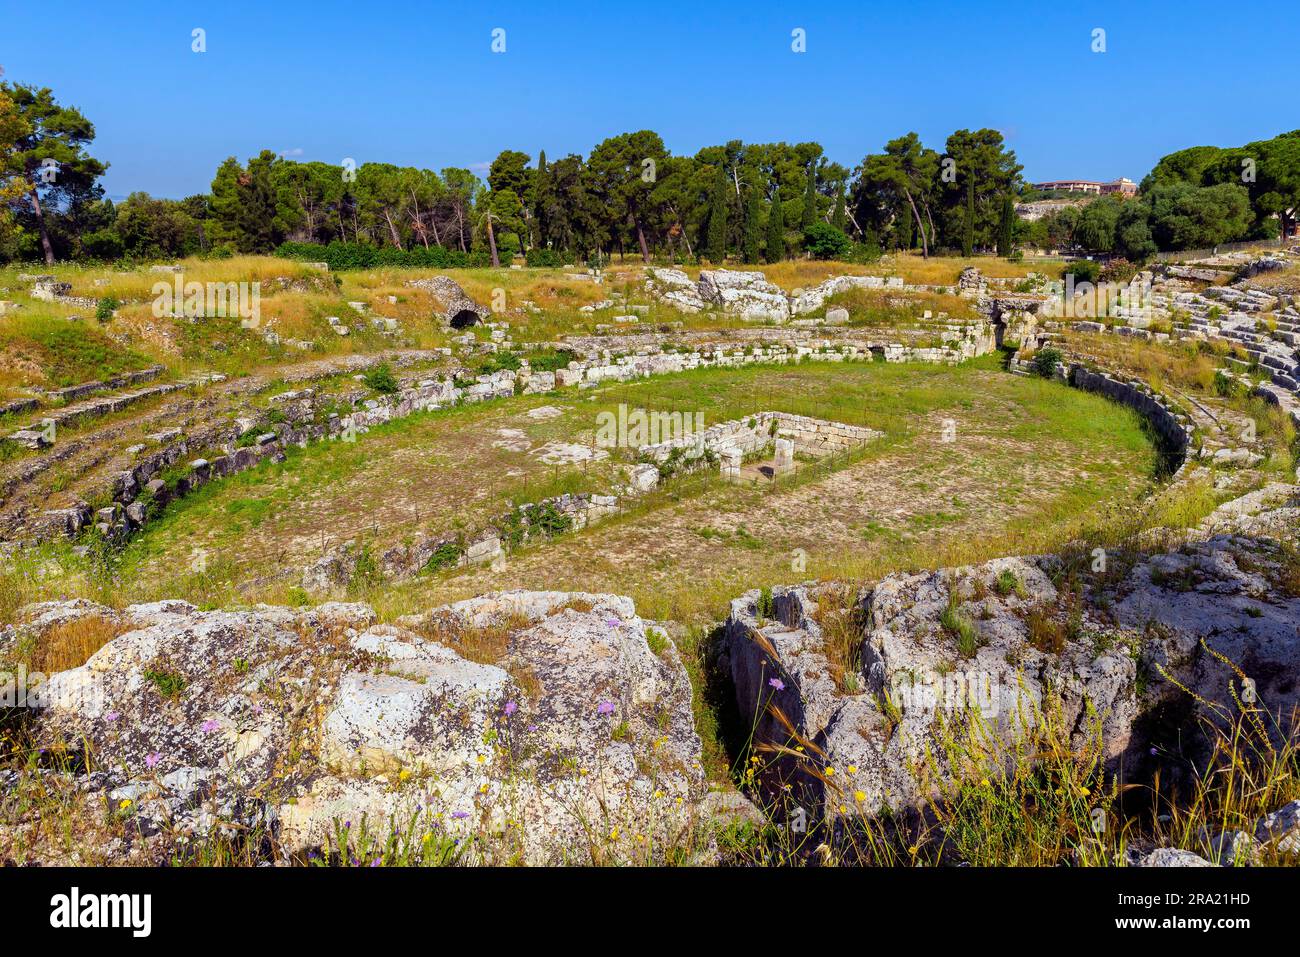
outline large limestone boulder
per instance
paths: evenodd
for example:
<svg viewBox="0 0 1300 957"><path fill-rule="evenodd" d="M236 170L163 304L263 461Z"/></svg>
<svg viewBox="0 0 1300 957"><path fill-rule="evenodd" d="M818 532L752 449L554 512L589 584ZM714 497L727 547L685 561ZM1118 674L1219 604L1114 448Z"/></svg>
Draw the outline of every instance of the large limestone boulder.
<svg viewBox="0 0 1300 957"><path fill-rule="evenodd" d="M1179 754L1181 767L1205 758L1209 725L1236 720L1242 703L1253 709L1278 743L1290 736L1300 700L1300 607L1293 562L1274 539L1220 533L1173 549L1139 554L1092 555L1082 564L1054 557L1000 559L977 566L887 577L855 599L831 595L843 585L798 586L773 589L770 602L756 590L731 603L723 652L741 714L752 722L763 768L757 787L764 804L778 814L800 813L833 821L845 804L854 812L921 807L928 795L922 769L944 775L943 729L978 716L993 741L1009 747L1049 710L1080 747L1087 736L1098 732L1105 758L1129 780L1145 779L1160 764L1162 754ZM1253 510L1242 517L1254 527L1277 527Z"/></svg>
<svg viewBox="0 0 1300 957"><path fill-rule="evenodd" d="M695 313L708 308L709 304L700 296L697 284L683 271L671 268L653 267L648 269L646 287L648 292L684 312Z"/></svg>
<svg viewBox="0 0 1300 957"><path fill-rule="evenodd" d="M183 603L130 607L121 615L128 631L104 645L85 665L50 677L36 729L45 745L82 749L114 804L125 800L141 834L265 832L283 854L308 853L343 834L413 828L461 842L462 860L543 863L654 859L690 829L705 789L688 677L665 628L640 618L626 597L556 592L511 592L479 598L382 625L367 606L334 603L299 611L264 606L242 612L200 611Z"/></svg>
<svg viewBox="0 0 1300 957"><path fill-rule="evenodd" d="M790 316L790 305L784 291L766 279L763 273L756 271L719 270L701 270L698 285L699 294L702 299L721 307L724 311L736 314L749 321L763 321L786 322Z"/></svg>
<svg viewBox="0 0 1300 957"><path fill-rule="evenodd" d="M683 311L692 313L711 308L718 308L751 321L786 322L791 316L790 300L780 288L767 280L760 271L702 270L698 282L693 282L681 269L651 268L647 274L647 292Z"/></svg>
<svg viewBox="0 0 1300 957"><path fill-rule="evenodd" d="M1135 662L1125 646L1099 652L1079 642L1058 652L1036 645L1027 621L1031 610L1054 607L1058 594L1042 565L1030 560L1004 559L982 565L914 575L890 575L865 594L834 631L853 634L848 651L836 652L826 634L825 588L774 588L772 621L758 619L758 591L733 602L726 628L725 653L742 715L753 716L756 737L776 756L764 763L761 785L767 804L787 814L796 811L818 819L835 819L843 805L853 813L922 806L927 794L923 770L939 775L948 771L941 744L941 726L977 711L988 729L1010 744L1050 706L1082 737L1090 731L1084 715L1094 709L1105 717L1101 730L1109 752L1118 755L1126 747L1135 713ZM960 620L971 636L965 642L944 621Z"/></svg>
<svg viewBox="0 0 1300 957"><path fill-rule="evenodd" d="M1192 689L1200 700L1196 710L1210 721L1227 721L1238 712L1233 696L1267 712L1262 721L1279 742L1290 733L1300 702L1300 600L1287 558L1270 539L1232 534L1220 534L1142 559L1114 585L1098 589L1093 600L1108 607L1115 626L1143 637L1143 662L1150 674L1151 703L1191 706L1186 689ZM1241 522L1256 527L1275 527L1265 515L1243 515Z"/></svg>

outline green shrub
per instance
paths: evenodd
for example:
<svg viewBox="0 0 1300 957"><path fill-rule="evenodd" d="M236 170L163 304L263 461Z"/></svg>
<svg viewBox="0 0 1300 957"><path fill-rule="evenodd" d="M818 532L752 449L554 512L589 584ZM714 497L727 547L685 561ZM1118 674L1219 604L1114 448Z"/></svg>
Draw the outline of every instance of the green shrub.
<svg viewBox="0 0 1300 957"><path fill-rule="evenodd" d="M531 369L537 372L552 371L567 368L569 364L577 358L576 353L566 349L552 349L531 353L528 358Z"/></svg>
<svg viewBox="0 0 1300 957"><path fill-rule="evenodd" d="M669 643L669 639L665 633L657 629L650 628L646 630L646 637L647 645L653 654L657 656L662 655L667 648Z"/></svg>
<svg viewBox="0 0 1300 957"><path fill-rule="evenodd" d="M1078 260L1067 264L1063 269L1062 274L1063 279L1067 276L1073 275L1075 285L1085 282L1096 283L1100 275L1101 268L1097 262L1090 260Z"/></svg>
<svg viewBox="0 0 1300 957"><path fill-rule="evenodd" d="M325 262L331 270L362 269L386 266L432 268L453 268L482 267L490 264L489 255L482 250L466 253L437 246L404 250L388 247L373 246L365 243L347 243L335 241L327 245L309 243L287 242L280 245L275 251L276 256L303 261Z"/></svg>
<svg viewBox="0 0 1300 957"><path fill-rule="evenodd" d="M186 679L181 675L170 672L150 669L143 672L143 677L154 684L163 698L176 698L183 692L186 686Z"/></svg>
<svg viewBox="0 0 1300 957"><path fill-rule="evenodd" d="M506 352L494 354L478 366L477 371L479 375L490 375L502 370L517 371L522 367L522 359L513 353Z"/></svg>
<svg viewBox="0 0 1300 957"><path fill-rule="evenodd" d="M805 250L815 259L842 259L849 254L853 246L851 239L841 230L825 222L815 222L806 229L804 240Z"/></svg>
<svg viewBox="0 0 1300 957"><path fill-rule="evenodd" d="M545 533L548 537L567 531L572 527L572 518L558 509L553 503L545 502L527 506L525 510L525 516L530 526Z"/></svg>
<svg viewBox="0 0 1300 957"><path fill-rule="evenodd" d="M400 386L387 363L381 363L364 374L363 381L367 387L377 392L385 394L392 394L399 391Z"/></svg>
<svg viewBox="0 0 1300 957"><path fill-rule="evenodd" d="M1100 269L1099 276L1102 281L1126 285L1132 281L1139 269L1138 265L1124 258L1118 257L1109 261L1105 266Z"/></svg>
<svg viewBox="0 0 1300 957"><path fill-rule="evenodd" d="M121 306L121 302L115 298L111 297L104 297L99 299L96 308L96 319L102 322L106 322L112 319L114 311Z"/></svg>
<svg viewBox="0 0 1300 957"><path fill-rule="evenodd" d="M1052 378L1062 361L1062 355L1059 350L1051 347L1046 347L1037 351L1033 358L1034 373L1044 378Z"/></svg>
<svg viewBox="0 0 1300 957"><path fill-rule="evenodd" d="M1223 370L1217 370L1214 379L1214 388L1217 395L1226 398L1239 398L1243 396L1246 390L1244 384Z"/></svg>
<svg viewBox="0 0 1300 957"><path fill-rule="evenodd" d="M573 257L566 252L547 248L536 248L528 250L525 256L525 262L527 266L532 267L559 268L573 261Z"/></svg>
<svg viewBox="0 0 1300 957"><path fill-rule="evenodd" d="M433 572L446 568L453 567L459 562L461 550L457 543L449 541L441 544L436 548L426 564L426 570Z"/></svg>

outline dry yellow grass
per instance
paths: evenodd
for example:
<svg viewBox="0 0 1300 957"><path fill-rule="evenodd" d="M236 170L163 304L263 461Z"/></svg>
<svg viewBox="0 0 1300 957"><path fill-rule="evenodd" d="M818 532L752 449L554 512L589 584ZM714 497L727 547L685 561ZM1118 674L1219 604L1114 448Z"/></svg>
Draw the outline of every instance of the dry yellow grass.
<svg viewBox="0 0 1300 957"><path fill-rule="evenodd" d="M1066 332L1063 337L1067 346L1072 350L1095 358L1112 371L1127 373L1150 383L1158 388L1159 383L1167 382L1177 387L1209 394L1213 391L1215 374L1220 365L1217 356L1206 352L1193 341L1163 345L1126 338L1100 336L1083 333Z"/></svg>
<svg viewBox="0 0 1300 957"><path fill-rule="evenodd" d="M72 285L72 295L100 298L110 297L122 300L152 300L154 285L160 282L173 283L177 274L183 282L259 282L263 284L263 292L278 279L313 280L325 284L332 283L329 274L296 261L267 256L238 256L225 259L202 259L194 257L178 261L181 273L153 272L145 268L136 268L128 271L109 266L57 265L40 269Z"/></svg>
<svg viewBox="0 0 1300 957"><path fill-rule="evenodd" d="M499 664L505 657L508 650L508 642L510 634L528 626L530 620L521 613L504 617L482 626L469 626L458 618L448 615L431 615L422 620L415 629L423 637L452 649L466 659L484 664Z"/></svg>
<svg viewBox="0 0 1300 957"><path fill-rule="evenodd" d="M47 632L32 650L28 664L30 670L50 674L82 666L96 651L123 632L122 627L114 622L96 615L90 615L56 625Z"/></svg>

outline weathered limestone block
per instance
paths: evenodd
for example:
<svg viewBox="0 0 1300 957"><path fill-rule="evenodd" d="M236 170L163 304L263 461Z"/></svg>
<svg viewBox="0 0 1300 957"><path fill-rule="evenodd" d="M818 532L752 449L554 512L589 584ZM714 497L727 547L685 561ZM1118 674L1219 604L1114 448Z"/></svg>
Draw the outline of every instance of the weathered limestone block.
<svg viewBox="0 0 1300 957"><path fill-rule="evenodd" d="M721 478L726 481L738 481L741 476L742 454L741 449L734 447L726 447L718 451Z"/></svg>
<svg viewBox="0 0 1300 957"><path fill-rule="evenodd" d="M774 473L779 476L792 472L794 468L794 452L795 444L791 439L777 437L775 441Z"/></svg>
<svg viewBox="0 0 1300 957"><path fill-rule="evenodd" d="M658 468L648 463L633 465L629 471L630 484L635 491L640 492L648 491L657 486L660 476Z"/></svg>
<svg viewBox="0 0 1300 957"><path fill-rule="evenodd" d="M467 564L488 564L504 554L500 537L494 533L489 533L471 543L466 547L465 557Z"/></svg>

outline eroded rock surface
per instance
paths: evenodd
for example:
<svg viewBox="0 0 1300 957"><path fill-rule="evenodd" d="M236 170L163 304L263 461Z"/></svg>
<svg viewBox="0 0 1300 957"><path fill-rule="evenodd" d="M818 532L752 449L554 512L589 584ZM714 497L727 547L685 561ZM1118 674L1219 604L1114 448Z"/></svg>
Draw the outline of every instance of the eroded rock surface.
<svg viewBox="0 0 1300 957"><path fill-rule="evenodd" d="M853 599L834 584L755 590L732 602L723 653L742 719L752 724L764 770L758 783L765 803L779 814L801 813L832 820L845 811L921 808L929 794L926 773L946 775L942 726L978 713L993 737L1008 746L1049 709L1078 745L1098 733L1105 758L1132 778L1142 771L1155 747L1190 757L1198 721L1226 722L1238 713L1237 700L1257 709L1278 742L1290 735L1300 699L1300 602L1293 563L1274 539L1229 532L1149 555L1092 556L1082 563L1057 557L1005 558L974 566L885 578ZM1241 520L1254 531L1287 527L1277 514L1245 508ZM1273 500L1281 511L1293 507L1295 489Z"/></svg>
<svg viewBox="0 0 1300 957"><path fill-rule="evenodd" d="M128 607L120 616L126 631L94 653L85 665L49 678L36 728L45 745L82 749L113 807L128 807L141 835L263 832L283 856L311 852L345 827L381 832L417 823L459 841L465 860L588 861L602 854L643 855L688 827L704 794L699 742L692 720L690 685L676 649L661 627L638 617L629 599L571 593L510 592L476 599L382 625L365 605L333 603L306 610L265 607L240 612L200 611L183 602ZM35 608L32 621L49 621L57 609Z"/></svg>

